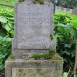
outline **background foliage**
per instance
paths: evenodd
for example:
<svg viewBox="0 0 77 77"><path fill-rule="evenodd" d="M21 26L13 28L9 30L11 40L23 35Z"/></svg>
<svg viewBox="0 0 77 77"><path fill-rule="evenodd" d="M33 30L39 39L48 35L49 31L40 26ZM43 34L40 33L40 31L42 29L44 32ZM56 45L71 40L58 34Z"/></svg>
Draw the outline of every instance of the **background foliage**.
<svg viewBox="0 0 77 77"><path fill-rule="evenodd" d="M0 0L0 3L5 4L13 5L19 0Z"/></svg>
<svg viewBox="0 0 77 77"><path fill-rule="evenodd" d="M5 60L7 59L11 52L11 38L13 37L14 33L14 28L13 27L14 23L14 19L13 15L14 17L14 13L13 9L8 10L10 9L9 8L3 9L5 8L0 8L0 71L2 71L4 67Z"/></svg>
<svg viewBox="0 0 77 77"><path fill-rule="evenodd" d="M73 67L75 58L75 50L76 52L75 47L77 35L77 29L76 31L77 25L77 17L73 15L68 14L66 13L67 14L63 13L56 13L54 16L54 20L55 32L55 36L57 40L57 52L63 57L65 62L64 63L64 71L68 71L69 69Z"/></svg>
<svg viewBox="0 0 77 77"><path fill-rule="evenodd" d="M68 8L72 8L77 7L77 0L56 0L58 1L57 5L60 6L62 6ZM54 3L56 1L54 0L50 0Z"/></svg>
<svg viewBox="0 0 77 77"><path fill-rule="evenodd" d="M71 8L77 7L77 0L56 0L58 1L57 5L60 6L61 6L68 8L66 7ZM19 0L0 0L0 3L5 4L13 5ZM54 3L56 1L54 0L50 0Z"/></svg>

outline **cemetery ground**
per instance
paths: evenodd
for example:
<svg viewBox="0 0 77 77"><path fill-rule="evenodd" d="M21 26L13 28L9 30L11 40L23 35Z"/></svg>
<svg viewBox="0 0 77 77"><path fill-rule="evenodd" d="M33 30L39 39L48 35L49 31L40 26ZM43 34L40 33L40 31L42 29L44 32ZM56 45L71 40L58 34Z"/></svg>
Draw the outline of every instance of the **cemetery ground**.
<svg viewBox="0 0 77 77"><path fill-rule="evenodd" d="M77 17L75 15L71 15L66 13L56 13L54 16L54 27L55 33L53 38L57 41L57 48L56 46L57 50L57 53L61 56L63 57L64 61L64 72L67 72L69 73L69 69L71 72L73 67L74 66L75 60L75 54L76 48L75 50L76 40L76 34L77 30L76 32L77 24ZM5 63L5 59L6 61L8 57L11 53L11 42L14 35L14 9L12 9L4 7L2 8L1 6L0 11L0 77L4 77L4 71L5 67L4 69ZM64 73L64 76L62 77L67 77L67 73ZM0 3L5 3L5 1L3 0L2 1L0 0L2 2ZM11 3L14 4L14 3L15 2ZM11 1L6 1L9 2Z"/></svg>

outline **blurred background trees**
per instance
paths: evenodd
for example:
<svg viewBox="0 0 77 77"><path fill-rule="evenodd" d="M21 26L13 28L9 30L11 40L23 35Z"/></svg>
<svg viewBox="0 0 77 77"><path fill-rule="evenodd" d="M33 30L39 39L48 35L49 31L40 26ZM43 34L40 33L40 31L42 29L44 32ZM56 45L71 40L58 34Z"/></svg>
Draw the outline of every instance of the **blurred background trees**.
<svg viewBox="0 0 77 77"><path fill-rule="evenodd" d="M77 0L57 0L58 2L57 4L58 6L62 6L68 8L72 8L77 7ZM54 0L52 0L53 4L56 0Z"/></svg>

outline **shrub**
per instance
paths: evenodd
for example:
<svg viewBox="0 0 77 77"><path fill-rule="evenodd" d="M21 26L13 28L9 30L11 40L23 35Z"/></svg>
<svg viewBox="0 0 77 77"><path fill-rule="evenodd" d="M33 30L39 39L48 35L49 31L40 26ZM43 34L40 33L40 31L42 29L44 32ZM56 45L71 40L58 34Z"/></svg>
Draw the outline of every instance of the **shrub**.
<svg viewBox="0 0 77 77"><path fill-rule="evenodd" d="M64 71L68 71L69 68L73 66L74 62L75 58L74 60L75 54L75 46L77 34L77 29L76 31L77 25L77 17L76 16L65 13L56 13L54 16L54 20L55 32L55 36L53 37L56 37L57 43L57 52L63 57L65 62L64 65Z"/></svg>
<svg viewBox="0 0 77 77"><path fill-rule="evenodd" d="M14 28L13 27L14 23L14 19L13 15L14 17L14 13L13 9L5 8L7 9L3 8L0 8L0 70L1 72L4 68L4 64L6 59L7 59L11 52L11 38L13 37L14 33Z"/></svg>
<svg viewBox="0 0 77 77"><path fill-rule="evenodd" d="M14 10L13 9L5 8L7 9L3 8L0 8L0 36L4 36L9 35L9 37L13 37L14 33L14 27L13 29L14 25L13 27L14 23Z"/></svg>
<svg viewBox="0 0 77 77"><path fill-rule="evenodd" d="M11 37L10 39L7 35L6 37L1 37L0 35L0 70L1 72L4 68L4 65L5 61L10 54L11 52Z"/></svg>

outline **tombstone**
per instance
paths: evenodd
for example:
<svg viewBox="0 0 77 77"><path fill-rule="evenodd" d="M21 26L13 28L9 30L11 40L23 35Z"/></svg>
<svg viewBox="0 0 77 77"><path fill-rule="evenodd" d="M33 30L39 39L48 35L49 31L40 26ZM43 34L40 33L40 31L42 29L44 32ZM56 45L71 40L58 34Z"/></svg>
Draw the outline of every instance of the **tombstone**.
<svg viewBox="0 0 77 77"><path fill-rule="evenodd" d="M35 4L31 1L33 0L24 0L26 1L16 3L15 8L14 25L15 34L13 39L12 42L12 54L14 58L12 59L8 59L5 64L5 76L8 77L62 77L62 73L63 63L62 59L58 61L56 60L48 60L43 59L35 60L32 58L30 57L34 54L47 54L49 50L54 50L55 52L56 48L56 44L53 38L52 40L50 37L51 34L53 37L54 32L53 25L53 4L47 0L44 1L44 4L35 3L37 4Z"/></svg>
<svg viewBox="0 0 77 77"><path fill-rule="evenodd" d="M73 9L72 14L76 15L77 17L77 7Z"/></svg>
<svg viewBox="0 0 77 77"><path fill-rule="evenodd" d="M48 49L52 48L55 49L55 45L54 47L55 44L52 42L54 41L50 39L50 34L51 32L53 36L53 28L52 24L53 20L52 22L53 19L51 19L53 14L53 6L49 6L52 5L47 2L45 5L34 4L28 1L29 2L25 2L16 4L15 9L15 13L16 11L15 16L15 35L13 39L13 46L12 44L13 52L12 50L13 55L17 58L21 58L27 54L29 55L35 53L46 53ZM51 45L51 41L54 45L52 45L51 47L50 43Z"/></svg>

